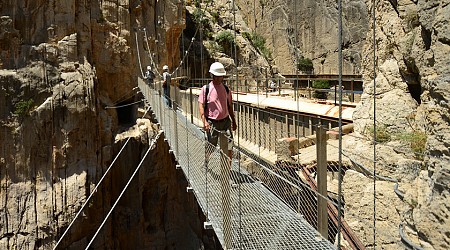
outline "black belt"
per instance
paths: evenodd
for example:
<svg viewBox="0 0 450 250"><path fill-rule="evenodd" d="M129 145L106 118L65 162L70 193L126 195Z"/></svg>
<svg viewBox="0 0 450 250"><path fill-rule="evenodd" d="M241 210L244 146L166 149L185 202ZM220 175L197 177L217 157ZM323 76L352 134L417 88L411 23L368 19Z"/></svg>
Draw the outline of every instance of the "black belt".
<svg viewBox="0 0 450 250"><path fill-rule="evenodd" d="M218 120L208 118L207 120L209 121L216 122L221 122L226 120L230 118L229 117L225 117L225 118Z"/></svg>

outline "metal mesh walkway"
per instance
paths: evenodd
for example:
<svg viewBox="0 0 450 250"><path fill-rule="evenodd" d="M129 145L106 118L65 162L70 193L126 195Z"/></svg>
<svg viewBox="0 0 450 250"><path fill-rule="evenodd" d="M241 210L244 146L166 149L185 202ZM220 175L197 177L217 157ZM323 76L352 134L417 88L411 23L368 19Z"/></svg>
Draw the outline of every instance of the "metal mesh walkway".
<svg viewBox="0 0 450 250"><path fill-rule="evenodd" d="M207 219L205 226L211 226L214 230L224 249L331 249L335 248L329 241L325 239L300 215L268 188L265 183L252 177L245 169L241 168L236 159L230 164L229 158L225 156L217 149L205 141L203 132L194 125L190 123L181 110L174 110L166 105L159 92L146 85L143 81L139 81L139 87L152 109L164 132L174 154L189 183L188 191L194 193ZM270 172L261 173L261 176L268 176ZM208 161L204 161L206 154L210 155Z"/></svg>

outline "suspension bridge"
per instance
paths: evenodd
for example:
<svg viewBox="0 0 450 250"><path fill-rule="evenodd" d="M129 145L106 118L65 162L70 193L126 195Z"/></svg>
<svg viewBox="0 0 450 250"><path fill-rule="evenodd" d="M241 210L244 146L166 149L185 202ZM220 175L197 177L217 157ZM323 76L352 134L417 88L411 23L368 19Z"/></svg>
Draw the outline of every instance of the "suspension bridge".
<svg viewBox="0 0 450 250"><path fill-rule="evenodd" d="M305 83L309 87L309 80L326 79L336 81L334 105L318 104L314 108L318 113L309 113L301 108L298 101L299 93L294 93L294 106L286 98L278 108L270 102L268 84L269 78L263 79L261 84L256 84L257 99L265 95L265 100L252 101L248 99L250 86L246 84L240 85L236 77L233 91L244 95L236 94L233 104L237 114L239 127L234 140L233 156L231 160L222 151L206 142L204 132L199 128L196 96L191 87L184 93L173 85L171 107L167 106L160 85L149 86L144 80L138 33L143 32L144 43L152 68L160 68L150 51L146 29L135 31L137 57L142 78L138 78L138 87L145 101L145 106L158 122L166 140L177 162L176 168L183 172L189 184L186 188L186 195L194 195L206 218L203 228L214 231L224 249L365 249L366 241L371 241L373 246L377 246L377 235L398 239L395 246L400 242L414 249L422 249L404 234L404 225L400 223L398 232L376 230L375 183L380 180L394 183L393 193L403 198L403 193L398 190L398 180L378 175L374 167L373 171L352 158L352 152L342 149L342 137L334 141L327 141L327 137L343 135L343 126L351 121L351 105L343 104L342 93L352 94L350 101L354 101L354 95L362 92L360 75L342 76L342 64L338 65L340 75L307 76L289 75L300 86ZM349 209L345 212L366 236L364 240L358 238L344 218L344 203L341 191L342 177L345 170L354 170L374 180L373 202L374 210L372 220ZM298 145L316 145L315 152L301 156L311 160L308 164L302 163L297 154L297 162L276 162L276 145L279 138L298 139ZM195 38L183 52L180 63L173 71L174 77L185 77L187 71L183 67ZM339 62L342 62L341 19L339 25ZM55 246L56 248L91 197L86 202ZM190 85L202 86L206 78ZM327 159L327 151L333 151L333 159ZM330 174L338 178L331 177L331 187L326 187ZM344 90L342 83L346 79L349 90ZM87 249L101 228L102 224L88 245ZM278 88L278 95L283 96L282 88ZM201 30L199 26L193 37ZM374 151L374 164L376 155Z"/></svg>
<svg viewBox="0 0 450 250"><path fill-rule="evenodd" d="M204 227L213 229L225 249L334 249L333 245L319 234L306 220L303 215L295 211L263 182L257 179L239 165L241 151L237 153L230 166L227 156L205 141L205 137L202 131L188 120L189 114L180 109L174 101L174 110L165 105L159 91L151 88L140 80L139 86L157 119L174 154L189 183L186 191L194 193L207 218ZM275 180L277 173L272 173L270 169L261 168L269 178ZM204 160L207 152L211 155L209 161ZM293 184L292 188L299 190L298 186Z"/></svg>
<svg viewBox="0 0 450 250"><path fill-rule="evenodd" d="M185 191L194 194L207 219L204 225L206 229L213 229L224 249L336 249L336 237L342 237L349 249L365 249L364 245L338 211L342 206L327 188L327 173L337 174L341 171L352 169L371 176L371 171L350 157L351 152L344 152L345 164L340 165L336 156L339 155L337 141L326 141L338 132L336 128L338 119L334 105L310 104L319 106L311 107L317 114L302 115L298 106L296 112L289 111L292 106L288 98L276 103L266 98L252 102L248 93L234 94L234 103L239 126L234 146L233 159L229 159L221 150L209 144L205 139L204 133L200 128L200 115L198 111L198 93L194 90L183 91L173 87L170 101L172 105L168 106L162 93L161 83L150 86L139 78L139 88L154 116L158 122L177 162L177 169L182 170L189 184ZM313 158L313 164L276 161L276 138L294 138L307 139L306 145L316 145L316 153L304 158ZM377 175L376 178L397 184L392 192L402 198L403 193L398 190L397 180ZM351 124L351 110L342 108L341 115L345 124ZM407 239L400 224L402 241L409 246L419 247ZM333 156L328 160L326 151L331 149ZM360 223L366 220L353 214ZM253 164L243 164L247 159ZM276 112L276 106L284 112ZM347 129L343 128L342 133L348 133ZM211 155L208 161L204 155ZM387 232L380 232L381 236Z"/></svg>

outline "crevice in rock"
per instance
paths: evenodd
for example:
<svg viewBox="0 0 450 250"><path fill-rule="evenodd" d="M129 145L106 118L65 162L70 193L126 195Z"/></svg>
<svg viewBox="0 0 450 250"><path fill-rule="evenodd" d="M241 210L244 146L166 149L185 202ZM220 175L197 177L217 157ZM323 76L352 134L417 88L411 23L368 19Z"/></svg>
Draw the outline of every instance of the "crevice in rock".
<svg viewBox="0 0 450 250"><path fill-rule="evenodd" d="M426 29L422 26L421 32L421 36L425 46L425 50L429 50L431 46L431 31L430 31Z"/></svg>
<svg viewBox="0 0 450 250"><path fill-rule="evenodd" d="M397 0L389 0L389 1L391 4L393 8L397 14L398 15L399 15L398 6L397 8L398 4Z"/></svg>
<svg viewBox="0 0 450 250"><path fill-rule="evenodd" d="M449 45L450 45L450 39L448 39L445 37L439 37L438 40L439 41L444 44ZM436 30L436 34L437 36L437 32Z"/></svg>
<svg viewBox="0 0 450 250"><path fill-rule="evenodd" d="M121 126L128 126L132 124L136 121L136 110L135 105L132 104L133 100L134 99L129 99L122 102L120 102L117 106L119 107L115 110L117 111L118 123Z"/></svg>
<svg viewBox="0 0 450 250"><path fill-rule="evenodd" d="M421 78L419 70L416 65L414 59L410 58L404 58L404 62L407 68L405 72L405 70L400 70L401 76L402 74L403 79L407 84L410 95L416 100L418 104L421 104L421 100L420 97L422 93L422 89L420 83L421 82Z"/></svg>
<svg viewBox="0 0 450 250"><path fill-rule="evenodd" d="M409 92L413 98L417 101L418 104L422 103L421 102L420 96L422 91L421 89L421 85L419 84L407 84Z"/></svg>

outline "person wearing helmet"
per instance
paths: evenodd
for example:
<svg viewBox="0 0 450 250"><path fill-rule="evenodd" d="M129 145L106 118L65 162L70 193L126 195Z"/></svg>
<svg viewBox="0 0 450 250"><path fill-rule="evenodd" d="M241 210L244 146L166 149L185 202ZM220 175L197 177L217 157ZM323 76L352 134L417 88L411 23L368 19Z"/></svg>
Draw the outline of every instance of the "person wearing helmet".
<svg viewBox="0 0 450 250"><path fill-rule="evenodd" d="M154 81L155 75L153 71L151 70L151 66L147 66L147 70L144 75L144 79L148 80L147 81L147 84L150 86L152 86Z"/></svg>
<svg viewBox="0 0 450 250"><path fill-rule="evenodd" d="M212 145L216 146L218 142L219 132L225 132L229 135L226 137L230 138L228 145L228 154L231 160L232 154L232 131L236 130L237 126L232 104L232 94L228 87L222 83L226 74L224 66L220 62L216 62L211 65L209 71L212 77L212 81L208 84L203 86L201 89L198 100L199 104L199 109L204 129L207 135L207 139Z"/></svg>
<svg viewBox="0 0 450 250"><path fill-rule="evenodd" d="M170 90L171 78L171 74L168 72L169 68L167 65L164 65L163 68L163 72L162 76L163 82L163 89L166 106L170 108L171 107L172 107L170 99Z"/></svg>

